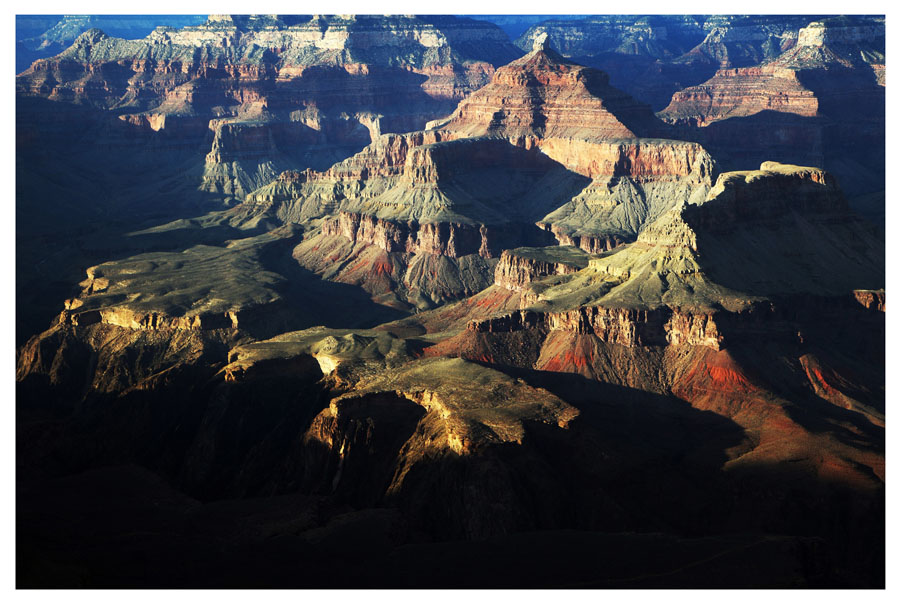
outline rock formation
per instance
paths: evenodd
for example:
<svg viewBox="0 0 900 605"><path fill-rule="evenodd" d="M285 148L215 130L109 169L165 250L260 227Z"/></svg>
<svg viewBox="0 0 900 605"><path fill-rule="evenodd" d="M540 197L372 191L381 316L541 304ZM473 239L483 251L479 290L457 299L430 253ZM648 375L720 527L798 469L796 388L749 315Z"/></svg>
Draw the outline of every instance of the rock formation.
<svg viewBox="0 0 900 605"><path fill-rule="evenodd" d="M853 212L857 186L825 168L829 141L877 139L878 111L879 19L785 17L610 17L546 23L527 33L524 57L488 22L443 17L215 16L201 26L157 29L144 40L115 40L96 30L17 77L17 323L24 313L17 357L17 569L19 586L162 587L883 587L885 448L885 256L883 231ZM610 83L631 69L657 69L654 91L713 67L709 104L695 87L679 92L684 115L660 114ZM800 143L822 161L803 166L778 161ZM565 57L579 52L618 66L611 75ZM868 151L841 151L865 182ZM849 139L850 110L842 90L859 102L858 133ZM739 162L765 149L776 156L753 164ZM782 110L758 109L778 97Z"/></svg>
<svg viewBox="0 0 900 605"><path fill-rule="evenodd" d="M98 28L115 37L131 40L147 36L158 26L176 27L199 25L206 20L202 15L160 15L150 16L128 15L65 15L60 19L60 15L36 15L27 17L18 17L16 23L17 44L16 59L16 73L20 73L26 69L36 60L50 57L58 54L70 46L79 35L92 28Z"/></svg>
<svg viewBox="0 0 900 605"><path fill-rule="evenodd" d="M496 268L494 283L509 290L520 291L528 286L534 279L550 275L563 275L576 272L586 267L588 263L588 255L578 248L561 246L559 247L533 248L519 248L504 251Z"/></svg>
<svg viewBox="0 0 900 605"><path fill-rule="evenodd" d="M760 66L720 69L712 79L700 85L677 92L661 115L669 121L689 120L700 126L731 117L749 116L765 111L773 111L810 117L819 115L819 96L827 91L809 89L815 79L806 70L819 70L830 66L850 69L856 66L872 71L883 61L883 46L879 42L880 29L876 22L862 19L858 21L830 19L813 22L799 30L796 41L782 53L768 58Z"/></svg>
<svg viewBox="0 0 900 605"><path fill-rule="evenodd" d="M340 218L324 218L318 235L306 239L295 255L303 266L332 279L364 286L381 301L388 291L401 294L397 302L426 306L475 293L492 282L492 262L504 248L544 243L551 235L564 244L574 244L594 253L634 239L642 227L679 200L703 195L712 182L714 162L699 144L644 138L665 133L665 126L645 107L610 86L604 73L570 63L549 48L543 38L527 56L498 69L491 82L462 102L449 117L430 123L428 130L400 135L383 135L355 156L323 172L284 173L272 183L253 192L235 212L240 221L262 214L297 223L340 212ZM350 246L328 242L337 234L350 241ZM455 259L468 255L474 255L461 267ZM365 251L368 245L377 246L381 252Z"/></svg>
<svg viewBox="0 0 900 605"><path fill-rule="evenodd" d="M496 67L520 54L491 23L447 17L316 17L309 21L292 17L234 18L220 15L201 25L180 28L159 27L141 41L112 38L95 28L81 34L68 49L54 57L38 61L16 79L18 93L116 110L126 120L160 130L175 116L208 123L215 136L202 181L203 188L237 200L288 167L325 166L356 151L371 140L370 132L409 131L448 111L462 97L485 83ZM233 134L239 127L256 138L281 137L281 152L244 146ZM396 56L402 44L416 50L398 60Z"/></svg>
<svg viewBox="0 0 900 605"><path fill-rule="evenodd" d="M770 66L719 70L713 78L701 85L675 93L669 106L663 113L668 116L673 114L690 115L686 119L696 126L705 126L714 121L735 117L745 117L765 111L773 111L815 118L818 112L818 102L813 92L802 85L796 71L774 65Z"/></svg>
<svg viewBox="0 0 900 605"><path fill-rule="evenodd" d="M613 84L658 110L666 107L675 92L707 80L717 69L753 66L773 58L796 43L799 30L813 20L814 16L721 15L709 16L617 16L590 16L576 21L546 21L531 27L516 43L523 49L530 49L533 38L543 33L548 35L551 44L566 57L609 73Z"/></svg>
<svg viewBox="0 0 900 605"><path fill-rule="evenodd" d="M876 18L831 18L813 22L799 30L797 41L781 53L756 66L721 69L707 82L674 93L669 105L658 115L669 122L701 126L701 131L693 137L711 150L725 169L736 169L765 159L819 166L833 171L841 181L856 210L877 222L881 221L880 194L883 177L880 157L871 151L883 147L884 90L883 85L883 29Z"/></svg>

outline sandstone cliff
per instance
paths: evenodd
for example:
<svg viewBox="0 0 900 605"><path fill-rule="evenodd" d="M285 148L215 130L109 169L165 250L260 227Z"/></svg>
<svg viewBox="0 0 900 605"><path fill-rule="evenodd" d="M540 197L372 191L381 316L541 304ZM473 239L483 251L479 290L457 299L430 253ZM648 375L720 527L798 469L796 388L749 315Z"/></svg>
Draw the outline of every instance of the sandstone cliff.
<svg viewBox="0 0 900 605"><path fill-rule="evenodd" d="M549 48L537 47L528 55L499 69L489 84L461 103L444 127L471 137L497 133L510 138L523 137L597 139L618 139L657 135L663 128L655 120L649 108L609 85L608 76L602 72L571 63Z"/></svg>
<svg viewBox="0 0 900 605"><path fill-rule="evenodd" d="M561 246L544 248L520 248L504 251L496 268L494 284L510 290L521 291L529 285L534 279L550 275L563 275L575 272L587 266L588 255L579 249L572 247Z"/></svg>

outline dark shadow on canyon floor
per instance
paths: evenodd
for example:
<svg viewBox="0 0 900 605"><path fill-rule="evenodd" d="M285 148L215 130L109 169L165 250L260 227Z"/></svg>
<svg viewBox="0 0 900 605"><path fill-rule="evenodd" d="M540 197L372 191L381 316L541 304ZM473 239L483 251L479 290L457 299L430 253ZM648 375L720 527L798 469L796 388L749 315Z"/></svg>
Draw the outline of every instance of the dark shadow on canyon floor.
<svg viewBox="0 0 900 605"><path fill-rule="evenodd" d="M214 379L189 394L173 383L182 398L133 394L90 414L47 421L26 414L20 418L17 499L17 569L19 586L148 587L703 587L882 586L884 578L877 545L884 528L883 494L862 494L806 475L765 467L729 473L721 470L727 448L739 446L745 435L734 422L668 397L556 373L519 370L518 378L550 390L576 405L583 414L567 429L528 421L523 443L499 445L471 455L423 456L412 465L398 493L384 494L397 455L422 413L415 404L386 401L358 414L357 426L342 427L354 454L343 457L320 441L301 439L328 398L318 385L320 372L311 365L292 374L306 379L264 379L233 387ZM46 466L46 459L64 459L81 451L80 465Z"/></svg>

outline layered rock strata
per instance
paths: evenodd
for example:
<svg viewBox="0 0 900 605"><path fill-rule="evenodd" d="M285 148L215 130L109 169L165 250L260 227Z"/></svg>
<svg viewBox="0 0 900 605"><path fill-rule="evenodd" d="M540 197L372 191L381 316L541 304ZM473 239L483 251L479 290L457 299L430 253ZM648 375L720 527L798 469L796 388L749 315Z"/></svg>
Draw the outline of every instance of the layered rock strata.
<svg viewBox="0 0 900 605"><path fill-rule="evenodd" d="M686 122L694 126L704 127L715 121L736 117L744 117L767 111L772 111L808 117L818 116L818 101L814 93L802 84L796 71L775 65L717 70L714 77L703 84L674 93L669 105L662 114L674 122Z"/></svg>
<svg viewBox="0 0 900 605"><path fill-rule="evenodd" d="M831 175L819 169L764 163L758 171L722 174L703 203L684 205L669 212L644 230L635 243L598 257L581 259L580 267L566 267L561 271L549 263L535 264L536 272L526 275L512 253L505 253L497 270L497 284L530 291L522 296L522 309L495 317L470 321L465 330L473 335L532 331L540 341L553 332L592 336L601 342L632 347L680 345L703 346L719 351L729 342L781 341L788 344L802 342L810 326L837 321L842 314L859 315L860 307L874 313L884 308L882 293L858 289L865 284L876 286L883 281L882 253L873 230L848 212L847 203ZM844 241L862 242L858 249L848 250ZM817 314L815 319L804 319L801 308ZM450 342L437 346L439 351L451 351ZM738 258L745 259L740 270L735 265ZM749 261L755 250L759 258Z"/></svg>
<svg viewBox="0 0 900 605"><path fill-rule="evenodd" d="M355 152L373 139L372 133L413 130L450 110L455 102L488 81L495 68L521 54L493 24L450 17L317 17L307 22L294 17L211 17L206 24L181 28L160 27L141 41L112 38L96 28L85 32L67 49L55 57L38 61L17 78L17 93L114 110L131 123L156 130L178 128L186 119L208 123L214 134L201 185L203 190L222 194L226 200L240 199L287 168L313 166L320 169ZM276 151L271 141L255 146L246 138L274 136L282 139ZM400 59L396 56L401 45L410 46ZM233 136L241 128L242 137Z"/></svg>
<svg viewBox="0 0 900 605"><path fill-rule="evenodd" d="M521 248L510 250L505 250L502 254L495 270L494 284L508 290L519 291L526 289L531 282L537 278L552 275L564 275L576 272L587 266L588 256L579 249L574 247L561 246L557 248Z"/></svg>
<svg viewBox="0 0 900 605"><path fill-rule="evenodd" d="M504 237L500 224L536 223L564 244L574 243L594 253L633 239L641 228L678 200L704 195L714 176L714 162L698 144L635 137L661 133L665 128L647 108L610 87L605 74L567 62L541 43L528 56L499 69L490 84L465 100L449 118L433 122L428 130L404 135L384 135L357 155L323 172L285 173L271 184L252 193L238 212L251 216L262 212L282 220L303 221L339 211L376 216L383 232L403 234L410 227L386 227L385 221L447 224L436 232L464 232L462 224L471 223L482 235L481 245L467 248L485 258L496 257L502 248L539 242L533 235L531 241ZM421 246L404 243L383 234L373 237L384 251L417 251ZM341 220L327 219L322 228L328 235L341 230L355 245L357 228L340 227ZM495 176L487 176L487 170L510 175L502 190ZM362 228L362 241L369 239L368 228ZM423 247L439 251L446 243Z"/></svg>
<svg viewBox="0 0 900 605"><path fill-rule="evenodd" d="M759 65L796 45L800 29L809 24L815 16L711 15L707 16L638 16L590 17L573 21L545 21L530 28L516 43L523 49L531 48L534 39L541 34L548 35L551 43L566 57L608 72L614 85L659 110L669 103L674 93L707 80L720 68L734 69Z"/></svg>
<svg viewBox="0 0 900 605"><path fill-rule="evenodd" d="M718 351L724 338L720 335L711 314L683 313L666 309L646 311L597 307L582 307L575 310L547 313L524 310L510 315L469 323L467 330L478 333L512 332L522 330L554 331L596 336L602 342L634 347L641 346L658 346L686 344L694 346L706 346Z"/></svg>
<svg viewBox="0 0 900 605"><path fill-rule="evenodd" d="M446 17L427 18L362 16L356 17L318 16L307 22L295 18L283 19L211 17L206 24L181 28L159 27L142 41L111 38L95 28L79 36L71 47L55 58L39 61L17 80L21 91L53 98L72 97L108 107L130 105L148 109L178 95L177 86L193 81L200 73L207 77L184 89L189 106L202 101L218 101L216 93L231 97L239 104L264 98L263 90L270 89L274 79L287 81L299 78L308 67L319 65L347 65L347 73L367 74L371 66L384 66L401 45L407 45L416 52L409 62L415 72L434 75L434 81L424 87L426 95L442 98L460 98L467 91L477 87L493 72L492 65L504 64L519 54L505 39L501 31L490 23Z"/></svg>
<svg viewBox="0 0 900 605"><path fill-rule="evenodd" d="M607 89L612 104L587 93L605 83L539 47L514 69L496 72L510 91L509 100L473 95L467 125L454 118L417 133L381 135L378 116L347 113L376 142L328 170L290 170L232 210L127 235L149 250L93 266L59 321L18 351L17 369L20 464L27 478L57 477L66 490L23 500L41 506L73 491L109 494L87 470L117 464L141 464L185 492L185 515L148 528L117 508L127 535L102 556L116 559L123 550L143 568L146 552L172 531L171 548L194 562L236 543L272 556L254 561L271 578L286 549L300 554L306 580L347 549L365 581L384 581L372 561L394 569L430 548L449 559L479 543L492 561L527 561L526 570L543 567L520 553L524 542L618 554L672 565L623 567L613 556L603 586L665 581L722 564L745 583L762 563L777 568L777 584L877 585L884 482L884 251L877 232L852 215L834 178L821 169L765 163L757 170L719 175L699 144L640 138L643 111ZM279 139L304 134L219 116L215 165L238 161L228 148L265 162L286 149ZM106 578L70 553L57 559L55 528L33 530L42 518L29 506L25 525L36 533L22 557L81 579ZM231 27L276 32L291 25L279 17L217 18L197 34L198 48ZM353 39L309 33L318 58L354 51ZM277 169L273 167L226 174L235 195ZM659 555L666 535L704 535L681 552ZM376 315L372 302L355 284L384 305L417 306L421 313ZM160 519L157 493L137 490L130 497L155 506L146 516ZM581 105L598 123L582 126L563 110ZM91 519L119 505L78 500ZM554 576L599 585L594 559L583 574ZM590 249L549 246L552 232ZM255 96L242 117L269 118ZM371 329L302 329L314 324L376 326ZM488 101L511 110L491 125ZM168 237L191 246L152 251ZM221 43L226 53L241 49L236 35ZM204 514L237 528L223 534ZM320 118L310 110L294 121L306 125ZM631 134L622 141L603 138L624 128ZM295 578L298 567L292 558L283 573ZM278 223L303 223L260 235ZM244 553L228 562L243 569Z"/></svg>
<svg viewBox="0 0 900 605"><path fill-rule="evenodd" d="M884 120L884 91L879 74L884 54L883 21L862 18L831 18L813 22L799 30L797 43L760 65L721 69L707 82L675 92L668 107L659 114L665 121L703 127L692 135L687 127L683 136L700 141L715 154L724 170L733 170L768 159L794 164L813 165L828 169L837 175L856 210L877 222L881 221L880 193L883 187L882 161L873 150L883 146Z"/></svg>
<svg viewBox="0 0 900 605"><path fill-rule="evenodd" d="M707 347L717 351L726 348L729 342L780 341L789 344L803 342L803 332L819 322L840 321L842 317L857 314L857 303L870 312L884 311L883 303L877 303L878 297L855 292L849 297L802 297L782 299L777 303L767 301L755 303L740 311L708 311L663 307L647 310L587 306L567 311L545 311L525 309L506 315L468 322L466 330L475 333L501 333L531 330L541 333L557 332L594 336L601 342L632 347L683 345ZM877 315L866 316L873 325L878 321ZM806 311L797 311L801 304Z"/></svg>
<svg viewBox="0 0 900 605"><path fill-rule="evenodd" d="M342 236L354 244L371 244L386 252L401 252L411 254L429 254L454 258L475 254L485 258L495 258L516 242L527 241L527 227L522 226L517 230L512 226L498 227L447 222L434 223L398 222L375 218L369 215L341 211L337 217L324 220L321 227L323 236ZM536 232L532 237L540 238Z"/></svg>

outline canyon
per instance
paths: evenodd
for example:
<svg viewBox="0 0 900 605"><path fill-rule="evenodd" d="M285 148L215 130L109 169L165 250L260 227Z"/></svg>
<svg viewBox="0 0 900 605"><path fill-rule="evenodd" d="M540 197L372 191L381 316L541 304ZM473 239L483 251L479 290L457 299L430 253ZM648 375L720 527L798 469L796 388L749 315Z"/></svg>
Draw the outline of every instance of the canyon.
<svg viewBox="0 0 900 605"><path fill-rule="evenodd" d="M445 16L211 15L202 21L155 26L144 38L124 39L96 28L104 19L71 17L26 38L64 41L16 75L16 324L17 584L20 588L877 588L885 586L885 429L884 18L875 16L614 16L502 19ZM500 26L525 31L513 41Z"/></svg>

